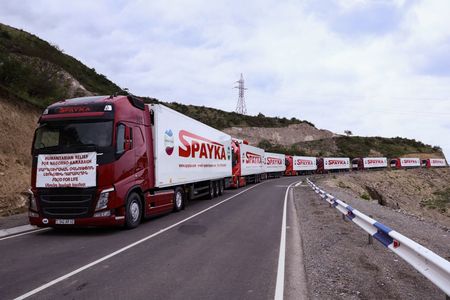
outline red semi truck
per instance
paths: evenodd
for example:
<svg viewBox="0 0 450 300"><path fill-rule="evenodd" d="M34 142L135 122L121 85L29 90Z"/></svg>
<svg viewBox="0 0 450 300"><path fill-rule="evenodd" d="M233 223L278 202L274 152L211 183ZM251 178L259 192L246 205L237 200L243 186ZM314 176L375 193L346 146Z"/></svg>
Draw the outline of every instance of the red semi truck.
<svg viewBox="0 0 450 300"><path fill-rule="evenodd" d="M188 200L205 196L211 198L222 194L224 187L231 178L231 137L224 133L161 105L147 105L140 99L133 96L95 96L70 99L50 105L41 116L34 137L32 152L33 157L29 212L30 223L41 227L72 226L97 226L124 225L129 228L137 227L142 219L155 215L183 209Z"/></svg>
<svg viewBox="0 0 450 300"><path fill-rule="evenodd" d="M423 159L422 162L422 167L428 168L441 167L446 167L448 166L446 161L445 159L435 158L430 158L428 159Z"/></svg>
<svg viewBox="0 0 450 300"><path fill-rule="evenodd" d="M321 174L325 174L330 172L334 172L349 171L350 169L350 160L349 158L339 157L323 157L325 158L319 157L321 158L317 158L317 169L316 173Z"/></svg>
<svg viewBox="0 0 450 300"><path fill-rule="evenodd" d="M376 169L380 169L387 168L387 158L385 157L366 157L362 158L356 158L352 159L352 170L359 170Z"/></svg>
<svg viewBox="0 0 450 300"><path fill-rule="evenodd" d="M263 149L248 145L246 141L236 140L238 139L233 139L231 144L233 156L232 161L232 179L229 187L237 188L244 186L248 183L256 183L260 182L263 178L265 169L264 164L264 153L265 153Z"/></svg>
<svg viewBox="0 0 450 300"><path fill-rule="evenodd" d="M390 168L393 169L399 169L406 168L404 169L411 168L418 168L421 166L421 162L420 158L394 158L390 160Z"/></svg>
<svg viewBox="0 0 450 300"><path fill-rule="evenodd" d="M316 172L317 168L317 158L315 157L303 156L294 156L286 155L286 168L285 175L287 176L304 175L313 174Z"/></svg>
<svg viewBox="0 0 450 300"><path fill-rule="evenodd" d="M286 165L285 174L283 175L288 176L296 176L297 174L297 173L293 168L293 156L289 155L286 155L285 160L285 167Z"/></svg>

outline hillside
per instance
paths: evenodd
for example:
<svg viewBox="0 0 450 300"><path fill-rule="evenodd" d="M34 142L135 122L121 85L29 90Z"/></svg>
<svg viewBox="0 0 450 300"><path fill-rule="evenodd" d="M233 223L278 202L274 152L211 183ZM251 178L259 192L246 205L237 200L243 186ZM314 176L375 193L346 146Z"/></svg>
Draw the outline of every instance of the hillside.
<svg viewBox="0 0 450 300"><path fill-rule="evenodd" d="M329 139L321 139L296 143L293 147L302 151L302 153L314 156L336 156L359 157L373 156L398 157L403 156L424 157L444 157L440 147L427 145L417 140L398 137L394 138L374 137L346 136L336 136Z"/></svg>
<svg viewBox="0 0 450 300"><path fill-rule="evenodd" d="M103 75L97 73L94 68L89 68L76 59L64 53L56 46L52 45L36 36L26 32L0 23L0 89L28 102L32 103L39 107L44 107L59 99L95 94L110 94L122 90Z"/></svg>

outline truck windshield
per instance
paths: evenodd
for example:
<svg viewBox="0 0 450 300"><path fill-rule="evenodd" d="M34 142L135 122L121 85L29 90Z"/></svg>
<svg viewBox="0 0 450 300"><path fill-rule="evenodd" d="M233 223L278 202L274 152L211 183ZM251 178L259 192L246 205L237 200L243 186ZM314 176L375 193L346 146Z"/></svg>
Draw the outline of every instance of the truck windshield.
<svg viewBox="0 0 450 300"><path fill-rule="evenodd" d="M64 122L47 123L39 127L36 131L35 135L34 150L58 150L70 148L76 148L89 147L102 148L111 146L112 142L112 137L113 125L112 121L101 122L77 122L70 123Z"/></svg>

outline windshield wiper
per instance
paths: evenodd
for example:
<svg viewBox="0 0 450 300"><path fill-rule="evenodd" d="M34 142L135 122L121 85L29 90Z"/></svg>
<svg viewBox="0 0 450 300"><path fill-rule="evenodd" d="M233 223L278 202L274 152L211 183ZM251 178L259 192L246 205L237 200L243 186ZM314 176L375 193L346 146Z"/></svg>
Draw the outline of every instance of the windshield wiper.
<svg viewBox="0 0 450 300"><path fill-rule="evenodd" d="M98 152L98 146L95 144L79 144L75 145L70 145L65 147L66 149L83 150L90 150L92 149L96 151L94 152Z"/></svg>

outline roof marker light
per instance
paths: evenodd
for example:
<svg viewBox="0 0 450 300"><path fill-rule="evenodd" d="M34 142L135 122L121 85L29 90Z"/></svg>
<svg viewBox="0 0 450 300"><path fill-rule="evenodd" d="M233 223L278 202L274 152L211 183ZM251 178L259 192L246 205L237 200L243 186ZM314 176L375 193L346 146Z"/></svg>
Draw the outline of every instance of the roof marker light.
<svg viewBox="0 0 450 300"><path fill-rule="evenodd" d="M105 105L104 110L105 111L112 111L112 105Z"/></svg>

